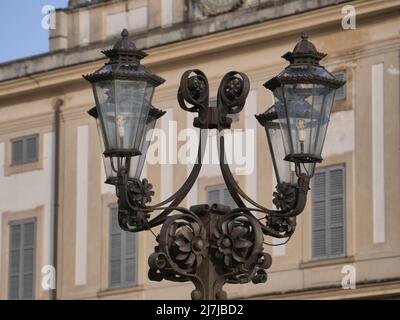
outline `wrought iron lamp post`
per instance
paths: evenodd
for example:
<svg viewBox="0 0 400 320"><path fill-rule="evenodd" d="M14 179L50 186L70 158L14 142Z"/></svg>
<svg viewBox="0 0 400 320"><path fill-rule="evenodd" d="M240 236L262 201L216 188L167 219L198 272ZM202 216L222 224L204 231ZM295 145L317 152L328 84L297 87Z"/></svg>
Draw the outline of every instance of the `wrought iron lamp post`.
<svg viewBox="0 0 400 320"><path fill-rule="evenodd" d="M304 210L310 179L314 173L315 163L322 161L321 154L336 89L344 85L318 63L326 55L318 52L305 33L294 49L283 56L290 64L278 75L263 85L274 93L276 103L264 113L255 116L265 129L278 184L273 195L276 210L268 209L252 200L238 185L225 161L224 130L230 129L231 121L227 114L238 113L244 108L250 86L248 77L243 73L232 71L226 74L220 83L216 108L209 107L209 87L207 78L201 70L188 70L182 76L177 97L182 110L199 113L194 122L194 128L218 130L220 168L227 187L237 206L232 208L219 203L194 205L188 209L179 206L192 187L198 176L202 165L204 136L200 135L197 161L188 178L173 195L156 205L150 205L153 194L152 185L145 179L140 178L153 128L157 119L166 113L151 106L154 88L165 81L141 65L140 61L146 54L136 48L128 38L128 32L124 30L121 38L111 50L102 51L110 60L104 67L94 73L83 77L92 83L96 104L88 113L97 119L100 137L104 151L104 161L107 177L106 183L115 185L118 198L118 216L120 227L127 232L140 232L162 225L154 253L149 256L149 278L155 281L168 280L178 282L192 281L196 287L191 294L192 299L226 299L227 295L223 289L224 283L264 283L267 279L266 271L272 263L271 256L263 251L264 235L285 239L294 233L296 226L296 217ZM262 218L256 218L255 213L261 214ZM162 211L157 215L152 215L157 211Z"/></svg>

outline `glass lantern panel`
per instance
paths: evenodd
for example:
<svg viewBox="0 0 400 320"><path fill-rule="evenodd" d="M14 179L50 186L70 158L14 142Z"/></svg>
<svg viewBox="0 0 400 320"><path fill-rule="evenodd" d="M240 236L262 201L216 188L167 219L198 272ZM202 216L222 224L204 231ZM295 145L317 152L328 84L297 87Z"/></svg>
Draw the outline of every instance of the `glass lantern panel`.
<svg viewBox="0 0 400 320"><path fill-rule="evenodd" d="M113 82L110 80L106 80L102 81L96 82L93 86L97 109L99 114L102 128L102 132L104 139L105 149L114 149L117 147L116 136L116 132L115 121L116 117L115 112L115 95Z"/></svg>
<svg viewBox="0 0 400 320"><path fill-rule="evenodd" d="M308 175L307 176L311 178L314 174L316 163L301 163L300 166L300 173L304 173Z"/></svg>
<svg viewBox="0 0 400 320"><path fill-rule="evenodd" d="M112 159L109 157L105 157L103 153L105 151L105 147L101 126L101 122L99 118L96 118L97 131L98 131L100 146L100 150L101 148L103 162L106 176L106 183L113 184L112 181L116 181L117 175L112 169L111 163Z"/></svg>
<svg viewBox="0 0 400 320"><path fill-rule="evenodd" d="M138 156L136 156L131 159L131 163L129 177L134 178L140 178L145 163L147 151L150 145L153 133L157 118L149 115L146 122L145 129L145 133L141 142L139 149L142 154Z"/></svg>
<svg viewBox="0 0 400 320"><path fill-rule="evenodd" d="M117 172L114 171L112 162L114 162L116 165L115 157L105 157L103 154L103 161L106 175L106 179L105 183L109 184L114 185L117 183Z"/></svg>
<svg viewBox="0 0 400 320"><path fill-rule="evenodd" d="M291 144L290 136L289 134L290 132L287 125L285 107L283 95L283 87L279 87L274 90L274 94L275 102L274 107L277 114L282 131L283 143L284 150L286 155L290 154L292 149Z"/></svg>
<svg viewBox="0 0 400 320"><path fill-rule="evenodd" d="M283 130L289 128L289 142L291 147L289 155L290 159L296 158L299 159L313 158L315 156L313 151L314 143L312 140L312 131L317 129L320 117L320 110L313 108L314 102L314 84L303 84L285 84L283 87L287 115L289 119L280 118ZM289 120L289 126L287 124Z"/></svg>
<svg viewBox="0 0 400 320"><path fill-rule="evenodd" d="M116 135L117 149L139 149L143 133L144 128L150 107L150 104L155 87L144 81L115 80L116 108L116 117L115 121L116 125Z"/></svg>
<svg viewBox="0 0 400 320"><path fill-rule="evenodd" d="M312 151L315 155L320 157L322 152L324 142L328 126L331 112L334 100L334 97L336 90L325 86L319 85L314 85L314 109L318 110L320 116L317 124L316 122L316 127L312 133L311 143L314 143L311 147Z"/></svg>
<svg viewBox="0 0 400 320"><path fill-rule="evenodd" d="M268 141L269 141L269 146L271 157L274 167L276 178L278 184L284 182L289 183L294 185L297 183L297 179L295 169L295 165L293 162L285 161L284 159L286 155L284 147L282 131L279 124L278 119L273 121L267 121L265 125L266 132Z"/></svg>

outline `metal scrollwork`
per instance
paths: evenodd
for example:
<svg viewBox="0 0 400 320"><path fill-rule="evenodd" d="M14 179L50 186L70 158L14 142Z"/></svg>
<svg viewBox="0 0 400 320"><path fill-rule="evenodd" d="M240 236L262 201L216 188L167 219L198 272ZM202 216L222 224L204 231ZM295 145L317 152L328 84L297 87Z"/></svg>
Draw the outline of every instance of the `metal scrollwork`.
<svg viewBox="0 0 400 320"><path fill-rule="evenodd" d="M197 299L211 298L216 299L225 299L227 294L221 289L225 283L246 283L252 281L256 283L266 282L267 276L265 270L269 268L272 260L269 254L263 252L263 237L261 228L257 220L250 215L235 213L222 214L220 210L204 205L203 209L191 214L180 214L170 216L165 222L157 239L158 243L153 254L149 257L149 279L157 281L164 279L175 281L192 281L196 288L192 293L192 298Z"/></svg>
<svg viewBox="0 0 400 320"><path fill-rule="evenodd" d="M243 108L245 104L250 88L250 83L248 77L244 73L232 71L225 75L220 84L218 92L218 107L222 113L228 114L229 113L239 113Z"/></svg>
<svg viewBox="0 0 400 320"><path fill-rule="evenodd" d="M265 282L267 278L266 273L264 269L268 269L272 263L272 259L269 254L263 252L263 236L261 228L257 220L250 215L237 213L230 213L225 218L221 219L213 235L214 242L212 246L214 259L220 260L223 264L222 271L225 282L232 283L246 283L250 281L257 283Z"/></svg>
<svg viewBox="0 0 400 320"><path fill-rule="evenodd" d="M192 281L195 287L191 294L192 299L227 299L227 294L223 289L224 283L264 283L267 279L267 269L271 266L272 260L271 256L263 251L264 235L280 238L290 238L296 227L296 218L304 209L309 188L309 176L297 171L298 179L297 186L284 183L279 184L273 195L273 202L277 210L265 208L250 198L238 185L229 167L225 162L225 153L224 134L219 135L220 168L228 189L237 206L233 208L220 204L191 206L190 210L179 206L195 182L200 172L207 138L207 130L201 130L197 161L188 178L174 194L154 206L149 205L154 194L151 184L145 179L128 179L127 169L118 173L117 193L119 208L119 222L122 229L131 232L138 232L162 225L154 252L149 258L149 279L155 281L168 280L178 282ZM193 126L203 129L217 129L221 133L223 129L230 128L231 120L227 114L240 112L244 107L250 88L249 78L244 74L233 70L226 74L220 84L217 97L217 107L209 107L209 83L204 73L199 70L188 70L183 74L178 92L178 101L183 110L198 113ZM161 210L160 214L150 219L150 214L157 210ZM264 214L263 218L259 219L254 216L255 211ZM253 206L248 208L244 201Z"/></svg>
<svg viewBox="0 0 400 320"><path fill-rule="evenodd" d="M176 281L187 281L191 278L196 277L196 273L204 258L207 254L207 249L209 245L206 231L201 221L197 216L189 214L180 214L170 216L164 223L161 229L160 234L157 239L159 245L155 248L155 252L150 256L149 261L150 270L149 275L150 279L158 281L165 279ZM163 263L158 262L161 258Z"/></svg>
<svg viewBox="0 0 400 320"><path fill-rule="evenodd" d="M184 73L181 78L180 85L177 96L180 107L184 110L190 112L199 112L199 117L195 119L197 126L205 126L207 123L207 119L209 99L209 87L208 80L204 73L199 70L195 69L193 70L189 70ZM188 106L187 103L190 105L192 106Z"/></svg>

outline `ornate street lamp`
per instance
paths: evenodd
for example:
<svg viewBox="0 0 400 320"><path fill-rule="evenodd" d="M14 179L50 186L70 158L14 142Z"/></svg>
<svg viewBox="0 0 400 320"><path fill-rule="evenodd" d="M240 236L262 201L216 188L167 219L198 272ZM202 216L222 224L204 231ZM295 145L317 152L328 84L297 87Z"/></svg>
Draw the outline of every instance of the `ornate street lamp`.
<svg viewBox="0 0 400 320"><path fill-rule="evenodd" d="M321 154L336 90L342 86L343 82L337 79L323 67L318 62L327 55L317 51L315 47L308 39L308 35L302 32L302 39L291 52L287 53L282 57L291 63L277 76L266 82L264 86L273 92L276 101L275 106L275 111L281 127L286 155L285 160L297 163L313 163L322 161Z"/></svg>
<svg viewBox="0 0 400 320"><path fill-rule="evenodd" d="M261 283L267 280L266 270L272 263L271 256L263 251L264 235L280 238L292 237L296 226L296 218L304 209L309 188L309 181L314 172L315 163L322 161L321 154L335 92L344 82L338 81L318 63L325 55L318 52L305 34L292 52L283 55L291 64L276 77L266 82L265 86L274 92L275 104L264 113L256 116L265 129L277 182L277 188L273 196L277 210L267 209L250 198L238 185L225 161L224 130L230 129L231 121L227 114L242 112L249 90L249 80L245 74L233 71L226 74L222 80L218 90L217 108L209 107L209 87L207 77L199 70L188 70L182 76L178 93L178 102L183 110L198 113L193 125L200 129L217 129L221 172L230 193L236 204L235 208L215 203L210 206L206 204L194 205L188 209L179 206L194 184L200 172L204 151L204 135L200 135L197 160L188 178L179 189L167 199L153 206L149 205L154 194L151 184L140 176L154 123L164 113L150 106L154 88L164 80L146 70L138 61L146 55L137 50L124 29L121 40L110 50L104 53L111 59L104 67L94 74L84 77L93 84L96 107L88 112L97 119L100 135L100 140L104 140L104 161L108 183L115 185L118 198L118 216L120 227L125 231L138 232L162 225L154 252L149 258L149 278L155 281L168 280L178 282L193 281L195 288L190 295L194 299L226 299L226 293L222 289L225 283ZM265 216L261 219L254 216L257 211ZM160 214L152 216L158 210Z"/></svg>
<svg viewBox="0 0 400 320"><path fill-rule="evenodd" d="M128 39L128 31L125 29L122 33L122 38L116 43L112 49L103 51L103 52L110 60L103 67L92 74L86 75L83 77L92 83L93 90L104 139L105 151L104 153L106 157L111 156L120 157L128 161L130 157L140 155L140 146L155 87L165 82L165 80L149 71L140 64L140 60L148 55L142 51L137 50L135 44Z"/></svg>

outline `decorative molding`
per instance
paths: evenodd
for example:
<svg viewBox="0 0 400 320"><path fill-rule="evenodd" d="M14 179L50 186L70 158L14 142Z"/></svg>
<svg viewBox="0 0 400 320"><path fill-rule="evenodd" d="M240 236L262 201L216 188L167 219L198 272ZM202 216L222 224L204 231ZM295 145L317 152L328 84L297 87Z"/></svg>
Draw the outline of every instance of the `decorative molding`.
<svg viewBox="0 0 400 320"><path fill-rule="evenodd" d="M195 38L148 49L149 56L144 63L150 68L161 64L165 64L206 54L262 42L280 38L298 33L300 28L310 30L317 27L321 30L338 22L342 16L337 6L330 6L321 9L252 25ZM69 82L83 81L81 76L103 65L105 59L71 65L22 77L0 82L0 99L4 99L8 96L19 94L24 91L32 91L51 86L64 86ZM345 54L339 58L345 59L378 54L383 51L392 50L397 50L400 46L397 38L381 41L382 48L376 41L372 46L359 47L347 52L334 51L326 61L327 65L340 55ZM390 12L400 7L399 2L391 0L383 1L373 0L369 1L354 1L358 19L367 16L384 12Z"/></svg>
<svg viewBox="0 0 400 320"><path fill-rule="evenodd" d="M213 16L229 12L239 8L243 4L245 0L199 0L198 2L201 10L205 16Z"/></svg>

